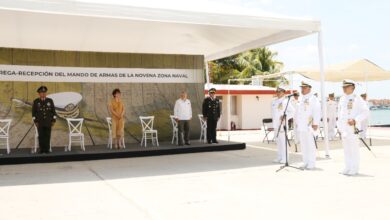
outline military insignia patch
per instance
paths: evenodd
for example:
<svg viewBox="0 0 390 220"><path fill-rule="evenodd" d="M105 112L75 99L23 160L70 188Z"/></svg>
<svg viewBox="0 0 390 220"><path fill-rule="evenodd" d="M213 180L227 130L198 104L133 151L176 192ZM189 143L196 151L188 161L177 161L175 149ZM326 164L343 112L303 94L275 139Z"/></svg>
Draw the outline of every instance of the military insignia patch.
<svg viewBox="0 0 390 220"><path fill-rule="evenodd" d="M349 114L351 110L352 110L353 106L353 99L350 99L348 102L347 106L348 112Z"/></svg>
<svg viewBox="0 0 390 220"><path fill-rule="evenodd" d="M280 110L284 109L283 108L283 107L282 103L279 103L278 108Z"/></svg>
<svg viewBox="0 0 390 220"><path fill-rule="evenodd" d="M309 102L308 99L305 99L304 102L304 110L306 111L307 110L307 106L309 106Z"/></svg>

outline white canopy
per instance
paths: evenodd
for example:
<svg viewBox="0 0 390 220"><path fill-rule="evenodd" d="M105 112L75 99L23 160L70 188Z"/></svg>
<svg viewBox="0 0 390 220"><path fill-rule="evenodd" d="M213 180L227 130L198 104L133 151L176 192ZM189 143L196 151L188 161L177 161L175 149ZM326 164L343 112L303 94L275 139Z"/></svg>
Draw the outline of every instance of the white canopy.
<svg viewBox="0 0 390 220"><path fill-rule="evenodd" d="M254 16L246 15L180 11L134 7L130 6L106 4L85 3L75 0L1 0L0 5L0 47L64 50L113 52L204 55L206 61L214 60L236 54L247 50L266 46L308 35L318 32L318 41L321 81L321 96L325 99L324 86L323 57L321 26L319 21L258 15ZM327 136L327 123L325 120L325 143L326 155L330 154ZM206 66L207 83L209 84L208 64ZM326 119L326 108L323 104L323 114Z"/></svg>
<svg viewBox="0 0 390 220"><path fill-rule="evenodd" d="M320 21L272 17L223 14L215 14L199 12L177 11L162 9L143 8L119 5L89 3L66 0L1 0L0 5L0 24L1 30L0 47L43 49L112 52L204 55L206 60L213 60L251 49L261 47L318 32L320 28Z"/></svg>
<svg viewBox="0 0 390 220"><path fill-rule="evenodd" d="M344 79L351 79L357 81L369 81L390 80L390 72L383 69L374 63L366 59L361 59L363 60L358 60L350 62L340 63L342 64L331 65L325 68L325 80L330 81L341 81ZM320 80L320 74L319 70L312 68L308 69L304 69L293 71L315 80Z"/></svg>

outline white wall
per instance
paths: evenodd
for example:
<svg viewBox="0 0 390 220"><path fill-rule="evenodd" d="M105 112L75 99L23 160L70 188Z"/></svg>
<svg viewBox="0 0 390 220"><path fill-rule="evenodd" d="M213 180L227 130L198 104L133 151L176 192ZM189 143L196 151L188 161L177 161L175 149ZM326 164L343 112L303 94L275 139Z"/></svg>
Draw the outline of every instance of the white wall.
<svg viewBox="0 0 390 220"><path fill-rule="evenodd" d="M267 118L271 117L271 104L273 97L273 95L244 95L242 97L242 114L240 115L241 119L241 129L257 129L261 127L263 118ZM256 96L260 97L257 100Z"/></svg>
<svg viewBox="0 0 390 220"><path fill-rule="evenodd" d="M271 118L271 103L274 95L241 95L237 95L237 115L231 115L231 121L234 121L236 123L237 129L259 129L262 125L262 118ZM227 120L227 100L228 96L223 94L222 103L222 115L220 120L218 124L218 129L222 129L227 130L231 124ZM259 100L255 97L258 96Z"/></svg>

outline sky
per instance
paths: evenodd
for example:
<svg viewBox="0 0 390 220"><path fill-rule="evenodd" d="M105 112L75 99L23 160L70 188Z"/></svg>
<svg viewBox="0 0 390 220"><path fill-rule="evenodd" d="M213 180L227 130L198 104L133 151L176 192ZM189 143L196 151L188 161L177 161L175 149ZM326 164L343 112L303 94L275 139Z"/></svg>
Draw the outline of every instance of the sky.
<svg viewBox="0 0 390 220"><path fill-rule="evenodd" d="M78 0L78 1L99 3L120 4L148 7L164 8L181 10L200 11L223 13L239 13L265 15L274 15L316 19L321 21L324 41L324 51L325 65L336 64L365 58L390 71L390 1L386 0L321 0L206 0L101 0ZM291 70L299 68L318 66L317 35L312 35L306 37L270 46L270 49L278 52L277 59L284 63L284 70ZM369 98L390 98L390 79L387 81L363 83L359 83L357 93L368 93ZM337 96L341 94L340 83L326 83L326 93L335 92ZM294 88L299 84L302 78L294 77ZM319 90L318 83L314 83L314 89Z"/></svg>

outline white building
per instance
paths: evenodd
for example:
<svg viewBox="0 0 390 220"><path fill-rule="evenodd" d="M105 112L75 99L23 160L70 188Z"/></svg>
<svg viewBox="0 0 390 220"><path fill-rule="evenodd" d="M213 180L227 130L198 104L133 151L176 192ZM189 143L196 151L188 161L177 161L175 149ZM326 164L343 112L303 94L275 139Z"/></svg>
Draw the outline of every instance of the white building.
<svg viewBox="0 0 390 220"><path fill-rule="evenodd" d="M275 88L265 86L245 85L230 85L210 84L210 88L215 88L217 91L216 95L222 102L222 115L218 125L218 130L228 130L228 129L232 122L236 125L236 129L243 129L247 130L252 129L261 129L263 118L271 118L271 103L275 95ZM229 91L230 89L231 101L231 111L230 122L228 122L227 105ZM205 95L207 96L208 93L207 84L205 86Z"/></svg>

